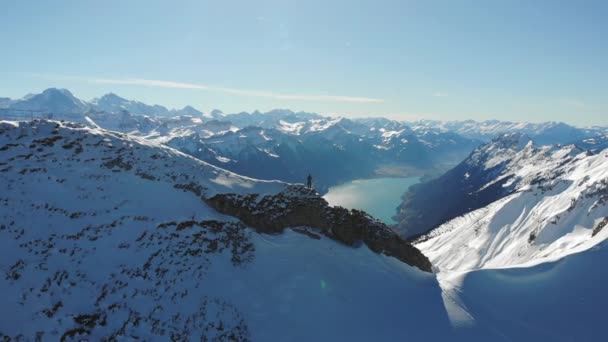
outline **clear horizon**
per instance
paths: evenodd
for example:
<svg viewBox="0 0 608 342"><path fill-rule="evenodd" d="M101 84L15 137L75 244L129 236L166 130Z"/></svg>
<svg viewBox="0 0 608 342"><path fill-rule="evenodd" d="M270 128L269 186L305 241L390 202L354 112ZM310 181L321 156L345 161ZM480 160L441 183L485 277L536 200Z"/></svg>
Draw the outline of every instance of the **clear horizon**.
<svg viewBox="0 0 608 342"><path fill-rule="evenodd" d="M353 6L351 2L291 1L226 2L186 1L171 4L160 1L107 1L102 3L71 1L56 3L22 1L5 4L0 17L0 38L10 49L0 66L0 96L16 98L52 87L68 89L84 101L111 92L128 99L175 108L190 105L205 112L217 108L227 113L280 108L344 117L385 117L398 120L432 119L445 120L563 121L577 126L608 125L608 44L603 43L608 29L608 3L597 1L571 3L550 1L494 3L431 1L362 1Z"/></svg>
<svg viewBox="0 0 608 342"><path fill-rule="evenodd" d="M494 118L476 119L459 118L453 119L447 119L428 117L417 117L413 116L405 118L396 117L392 118L387 116L377 115L346 116L329 113L315 112L290 108L272 108L267 110L253 109L245 109L237 111L226 111L221 108L213 108L209 110L202 110L195 106L187 104L180 107L174 107L165 105L161 103L147 103L136 99L126 98L119 93L112 91L89 98L83 98L71 90L63 87L49 87L59 89L66 89L78 99L89 102L95 99L111 93L130 101L136 101L141 102L147 105L159 105L171 110L178 110L182 109L186 106L191 106L205 114L209 113L213 110L219 110L228 115L232 114L260 112L265 113L275 110L289 110L295 113L302 112L310 113L332 118L343 117L353 119L384 118L404 122L411 122L423 120L438 121L462 121L471 120L479 122L486 121L493 121L495 120L507 122L536 123L552 122L562 122L572 126L581 128L597 126L598 127L608 127L608 125L580 125L568 121L558 120L502 120ZM27 93L17 98L10 98L14 100L22 99L28 95L38 94L49 88L46 88L39 91Z"/></svg>

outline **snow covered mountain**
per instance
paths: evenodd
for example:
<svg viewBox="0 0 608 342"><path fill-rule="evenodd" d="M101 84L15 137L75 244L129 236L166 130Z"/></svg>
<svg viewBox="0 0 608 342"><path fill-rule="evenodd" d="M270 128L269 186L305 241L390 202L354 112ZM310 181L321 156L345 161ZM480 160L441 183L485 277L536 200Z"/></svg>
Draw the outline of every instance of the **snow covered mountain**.
<svg viewBox="0 0 608 342"><path fill-rule="evenodd" d="M109 93L99 98L95 98L89 102L92 110L111 113L119 113L123 111L126 111L133 115L155 116L160 117L185 116L200 117L204 116L202 112L190 106L186 106L181 109L172 109L170 110L163 106L159 105L148 105L142 102L125 99L113 93Z"/></svg>
<svg viewBox="0 0 608 342"><path fill-rule="evenodd" d="M203 113L188 105L182 109L172 109L170 110L163 106L157 105L148 105L138 101L128 100L113 93L109 93L99 98L96 98L88 102L76 98L71 92L66 89L48 88L40 94L28 95L21 99L13 100L6 98L0 99L0 108L13 109L7 113L14 115L21 115L26 118L30 117L29 113L23 113L23 111L31 111L40 112L47 115L52 114L59 118L74 120L82 117L88 112L104 112L113 114L117 114L126 111L133 115L156 116L160 117L183 116L185 115L199 117L203 116Z"/></svg>
<svg viewBox="0 0 608 342"><path fill-rule="evenodd" d="M431 260L437 273L448 314L452 323L461 326L491 325L507 340L595 341L602 338L601 324L597 317L608 302L604 286L608 273L602 265L607 261L608 217L608 150L594 152L586 151L575 145L560 147L537 147L523 136L512 134L498 139L474 152L463 164L446 174L458 186L443 189L444 195L434 207L438 217L446 218L445 213L460 214L418 238L415 243ZM437 181L436 186L446 186L448 177Z"/></svg>
<svg viewBox="0 0 608 342"><path fill-rule="evenodd" d="M280 182L255 180L231 173L145 139L76 124L51 121L9 122L0 122L0 256L2 304L0 308L0 336L4 339L82 340L149 339L240 341L297 340L441 339L455 333L448 322L435 276L417 269L430 270L428 260L388 228L361 212L329 207L315 192Z"/></svg>
<svg viewBox="0 0 608 342"><path fill-rule="evenodd" d="M513 133L500 136L476 150L460 164L437 179L411 187L404 200L399 213L401 233L416 238L413 243L430 258L442 289L442 295L451 325L470 333L465 340L483 340L476 334L479 327L490 327L499 336L490 339L526 341L594 341L602 338L601 313L608 300L604 286L608 273L601 265L607 261L608 217L608 149L601 150L602 140L595 140L565 146L537 146L527 135Z"/></svg>
<svg viewBox="0 0 608 342"><path fill-rule="evenodd" d="M483 140L501 132L525 132L538 143L578 141L583 148L600 149L606 144L605 128L580 129L560 123L529 124L494 121L477 122L473 121L452 122L422 121L411 124L380 118L359 119L331 118L312 113L296 112L285 109L262 112L227 114L215 110L206 115L189 106L178 110L128 100L111 93L88 103L77 99L67 91L48 89L49 96L33 95L17 101L9 101L9 109L2 109L0 115L11 108L31 108L54 113L54 118L83 123L91 127L100 127L150 139L170 146L214 165L248 176L261 179L277 179L289 182L301 182L308 173L313 173L317 189L324 191L331 186L354 179L378 176L403 176L439 174L459 163ZM54 110L63 108L64 112Z"/></svg>
<svg viewBox="0 0 608 342"><path fill-rule="evenodd" d="M500 136L477 149L461 163L441 176L428 182L415 185L405 195L397 216L400 231L406 236L413 237L425 233L443 223L454 218L487 205L501 198L518 191L531 184L538 184L548 179L553 179L559 176L559 168L564 167L576 159L591 153L576 145L560 146L537 146L528 136L518 133L513 133Z"/></svg>
<svg viewBox="0 0 608 342"><path fill-rule="evenodd" d="M204 113L198 110L191 106L187 105L181 109L172 109L170 113L174 116L186 116L199 117L203 117Z"/></svg>
<svg viewBox="0 0 608 342"><path fill-rule="evenodd" d="M460 175L460 179L484 178L466 188L478 193L499 183L505 190L495 201L450 220L414 243L429 257L437 276L430 273L430 260L388 228L360 211L330 207L316 192L277 181L261 181L231 173L145 138L67 122L46 121L0 122L0 261L1 276L0 338L20 340L193 339L244 341L290 340L294 341L445 340L591 341L601 339L603 317L599 309L608 304L604 286L608 273L601 265L608 255L604 242L608 236L608 151L593 153L575 146L537 147L521 134L506 135L476 150L467 160L468 170L494 170Z"/></svg>
<svg viewBox="0 0 608 342"><path fill-rule="evenodd" d="M452 133L439 133L419 137L403 124L398 130L390 131L384 128L370 127L352 120L341 118L334 119L325 118L288 123L284 120L279 120L279 126L273 126L268 122L262 123L268 127L250 126L236 130L229 128L225 123L224 131L216 134L202 134L200 130L189 130L193 133L189 135L181 134L175 138L169 139L158 137L168 145L217 166L251 177L265 179L278 179L290 182L301 182L309 172L315 175L316 187L322 191L335 184L358 178L363 178L375 175L390 175L421 174L433 169L455 164L477 146L477 142L460 137ZM223 119L232 121L232 114Z"/></svg>
<svg viewBox="0 0 608 342"><path fill-rule="evenodd" d="M89 101L92 108L98 111L103 111L111 113L117 113L123 111L127 111L132 114L138 115L159 116L170 116L170 111L166 108L159 105L148 105L138 101L131 101L123 98L113 93L109 93L98 98Z"/></svg>
<svg viewBox="0 0 608 342"><path fill-rule="evenodd" d="M499 183L504 189L503 196L478 209L469 212L443 224L419 239L425 250L439 268L453 270L481 268L503 268L556 260L566 255L591 248L608 237L608 232L602 229L608 222L608 151L592 154L580 150L573 146L556 149L545 148L536 149L530 144L515 154L506 161L486 160L485 165L496 162L503 163L503 170L481 188L485 189ZM449 250L445 249L449 240Z"/></svg>
<svg viewBox="0 0 608 342"><path fill-rule="evenodd" d="M526 122L512 122L495 120L477 121L470 120L460 121L450 121L422 120L410 123L414 130L435 129L446 131L454 132L464 137L485 141L489 141L498 135L512 133L519 133L527 135L537 143L542 145L549 144L567 144L587 138L608 133L605 127L578 128L559 122L530 123Z"/></svg>
<svg viewBox="0 0 608 342"><path fill-rule="evenodd" d="M89 106L87 103L75 97L69 90L65 89L49 88L39 94L31 95L27 96L20 100L10 101L7 107L13 114L17 115L21 111L25 110L38 111L43 111L51 113L81 113L87 110Z"/></svg>
<svg viewBox="0 0 608 342"><path fill-rule="evenodd" d="M296 112L286 109L276 109L264 113L257 111L250 113L246 112L224 115L223 120L228 120L240 128L245 128L249 126L254 126L264 128L276 128L291 133L298 133L298 131L291 127L301 125L311 120L324 118L320 114L301 112Z"/></svg>

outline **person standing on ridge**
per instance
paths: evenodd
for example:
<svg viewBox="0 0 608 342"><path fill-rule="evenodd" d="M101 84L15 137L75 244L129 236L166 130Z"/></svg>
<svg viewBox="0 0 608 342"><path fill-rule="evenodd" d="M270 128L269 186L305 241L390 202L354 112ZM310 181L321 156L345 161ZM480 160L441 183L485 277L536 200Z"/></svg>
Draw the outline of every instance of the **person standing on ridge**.
<svg viewBox="0 0 608 342"><path fill-rule="evenodd" d="M307 177L307 187L308 189L312 189L312 176L309 174Z"/></svg>

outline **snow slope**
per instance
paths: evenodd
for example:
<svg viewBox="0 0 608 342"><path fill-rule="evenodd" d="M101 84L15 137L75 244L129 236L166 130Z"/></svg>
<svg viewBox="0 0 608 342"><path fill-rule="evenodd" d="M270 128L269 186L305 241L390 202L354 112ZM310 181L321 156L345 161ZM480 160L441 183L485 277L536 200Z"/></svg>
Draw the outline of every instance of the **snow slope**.
<svg viewBox="0 0 608 342"><path fill-rule="evenodd" d="M529 143L524 147L500 152L490 144L474 153L470 159L489 169L500 167L474 191L481 191L494 183L510 189L487 205L450 220L417 239L416 245L432 262L438 275L447 312L453 325L468 328L482 326L494 331L505 340L591 341L598 340L603 333L598 323L601 308L608 300L604 289L593 282L608 279L608 273L602 265L606 260L605 242L608 237L608 194L608 149L597 153L584 152L574 145L559 148L547 146L538 148Z"/></svg>
<svg viewBox="0 0 608 342"><path fill-rule="evenodd" d="M479 341L510 340L524 341L599 340L602 332L600 308L608 304L603 287L608 274L601 265L607 254L602 242L608 233L597 220L606 214L606 152L595 155L565 153L569 161L549 170L546 165L564 150L545 151L535 168L517 169L521 178L516 192L492 204L493 220L477 211L443 226L434 237L418 245L437 263L439 279L392 258L371 252L364 244L352 248L298 226L277 235L258 234L233 217L217 213L202 200L217 193L251 193L274 194L285 189L285 183L260 181L230 173L148 140L71 123L38 121L30 122L0 122L0 267L4 275L0 279L0 337L18 340L141 339L149 340L292 341L435 341L456 340ZM542 169L546 178L525 177ZM531 231L536 231L535 239L528 243Z"/></svg>
<svg viewBox="0 0 608 342"><path fill-rule="evenodd" d="M279 235L259 235L232 217L221 215L201 200L216 193L277 193L285 188L285 183L260 181L236 175L144 139L70 123L34 121L30 122L0 122L0 265L3 275L0 279L0 336L18 339L69 340L90 339L198 340L231 341L440 340L455 333L448 322L435 277L404 264L393 258L373 253L364 244L354 249L320 235L317 239L291 229Z"/></svg>
<svg viewBox="0 0 608 342"><path fill-rule="evenodd" d="M575 147L565 147L555 151L533 151L526 148L510 159L508 170L496 177L496 181L508 176L510 180L504 186L515 186L513 193L486 206L445 223L421 238L420 247L439 269L457 271L485 268L500 268L536 264L540 262L559 259L569 254L588 249L607 238L608 230L597 229L608 215L608 150L591 156L584 152L578 153Z"/></svg>
<svg viewBox="0 0 608 342"><path fill-rule="evenodd" d="M411 187L405 195L397 216L400 231L409 237L424 234L449 220L485 206L512 193L523 190L532 185L550 181L559 177L570 165L594 152L586 151L577 145L559 146L538 146L527 136L517 133L500 135L488 143L474 150L468 157L455 167L436 179ZM438 206L439 201L442 205Z"/></svg>
<svg viewBox="0 0 608 342"><path fill-rule="evenodd" d="M608 280L608 272L604 266L608 259L608 246L604 242L595 247L580 253L574 254L557 261L524 268L494 269L484 269L470 272L458 289L458 293L467 311L474 319L473 326L483 326L497 333L493 340L500 341L603 341L606 335L604 311L608 304L605 286ZM468 340L483 340L474 337Z"/></svg>

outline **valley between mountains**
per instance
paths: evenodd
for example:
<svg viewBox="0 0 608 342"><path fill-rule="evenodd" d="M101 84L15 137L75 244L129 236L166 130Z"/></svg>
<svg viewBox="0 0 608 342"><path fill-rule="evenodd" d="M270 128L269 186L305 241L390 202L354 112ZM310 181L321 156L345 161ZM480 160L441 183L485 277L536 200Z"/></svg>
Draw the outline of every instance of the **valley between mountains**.
<svg viewBox="0 0 608 342"><path fill-rule="evenodd" d="M602 265L608 254L608 137L604 128L578 128L559 123L529 124L499 122L429 122L405 123L382 119L343 119L281 110L267 113L203 114L193 108L180 112L134 103L114 95L83 102L64 90L49 90L42 94L3 103L5 118L34 109L53 113L52 119L12 118L0 121L0 287L0 336L4 341L73 340L336 341L428 341L595 341L602 334L603 310L608 304L605 288L608 273ZM396 225L387 225L361 210L330 206L321 196L328 187L341 182L385 173L424 176L421 183L409 187L395 213ZM306 173L320 174L313 190L301 185Z"/></svg>

